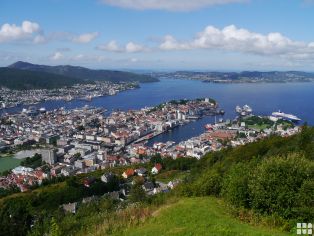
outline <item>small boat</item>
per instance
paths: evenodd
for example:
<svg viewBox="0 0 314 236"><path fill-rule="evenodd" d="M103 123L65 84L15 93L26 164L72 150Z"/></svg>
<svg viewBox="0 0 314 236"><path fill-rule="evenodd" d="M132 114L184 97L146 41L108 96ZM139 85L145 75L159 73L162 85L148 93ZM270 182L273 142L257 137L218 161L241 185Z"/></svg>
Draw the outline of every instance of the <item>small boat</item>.
<svg viewBox="0 0 314 236"><path fill-rule="evenodd" d="M211 124L207 124L203 127L207 130L213 130L213 126Z"/></svg>

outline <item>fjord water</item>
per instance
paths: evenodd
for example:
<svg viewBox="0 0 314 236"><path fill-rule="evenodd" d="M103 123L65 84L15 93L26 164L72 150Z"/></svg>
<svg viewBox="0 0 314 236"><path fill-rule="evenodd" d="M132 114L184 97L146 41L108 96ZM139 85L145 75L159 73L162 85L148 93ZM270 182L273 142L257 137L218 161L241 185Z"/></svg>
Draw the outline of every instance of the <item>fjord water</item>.
<svg viewBox="0 0 314 236"><path fill-rule="evenodd" d="M250 84L246 83L240 84L225 84L205 83L200 81L188 80L163 79L159 82L153 83L141 84L141 88L122 92L115 96L111 96L95 98L90 102L79 100L69 102L61 101L49 101L35 105L38 107L44 107L48 110L62 107L69 108L81 107L87 104L93 106L106 108L109 112L116 109L126 110L133 109L138 109L147 106L152 106L174 99L190 99L202 97L210 97L215 99L226 113L224 119L230 118L233 119L236 115L234 110L236 105L243 105L248 104L253 108L254 114L261 115L270 115L272 112L280 110L286 113L291 113L301 118L303 122L307 122L314 126L314 83L266 83ZM192 122L186 126L179 127L172 131L159 136L151 140L150 143L158 141L165 141L172 140L177 142L198 135L204 131L204 125L214 121L214 117L206 117L204 119ZM22 106L17 108L8 110L9 112L22 110Z"/></svg>

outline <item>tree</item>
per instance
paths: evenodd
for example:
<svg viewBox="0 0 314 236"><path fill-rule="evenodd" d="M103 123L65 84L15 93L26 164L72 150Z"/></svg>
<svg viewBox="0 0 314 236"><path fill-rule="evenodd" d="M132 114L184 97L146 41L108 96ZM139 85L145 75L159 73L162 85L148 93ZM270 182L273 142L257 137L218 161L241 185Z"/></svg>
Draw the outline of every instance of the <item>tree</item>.
<svg viewBox="0 0 314 236"><path fill-rule="evenodd" d="M83 158L81 158L81 153L76 153L72 156L75 158L79 160Z"/></svg>
<svg viewBox="0 0 314 236"><path fill-rule="evenodd" d="M297 203L299 191L304 182L314 178L314 163L306 159L302 155L294 153L296 154L291 154L287 157L274 157L263 160L261 164L257 166L257 167L249 181L249 187L252 198L252 208L258 212L270 214L276 213L285 218L297 217L296 213L293 210Z"/></svg>
<svg viewBox="0 0 314 236"><path fill-rule="evenodd" d="M133 202L140 202L145 200L146 198L146 194L144 190L141 185L137 184L136 184L134 185L133 185L130 191L130 195L129 199Z"/></svg>
<svg viewBox="0 0 314 236"><path fill-rule="evenodd" d="M251 169L248 164L240 163L231 168L231 169L228 174L224 178L223 185L222 194L226 199L229 202L234 205L238 207L244 207L248 208L250 205L250 198L249 193L248 182L250 178L250 173Z"/></svg>
<svg viewBox="0 0 314 236"><path fill-rule="evenodd" d="M50 229L49 236L60 236L62 235L61 232L60 228L56 221L54 217L52 217L51 220L51 225Z"/></svg>
<svg viewBox="0 0 314 236"><path fill-rule="evenodd" d="M151 157L150 162L153 164L162 163L162 159L160 154L159 153L155 154L155 155Z"/></svg>

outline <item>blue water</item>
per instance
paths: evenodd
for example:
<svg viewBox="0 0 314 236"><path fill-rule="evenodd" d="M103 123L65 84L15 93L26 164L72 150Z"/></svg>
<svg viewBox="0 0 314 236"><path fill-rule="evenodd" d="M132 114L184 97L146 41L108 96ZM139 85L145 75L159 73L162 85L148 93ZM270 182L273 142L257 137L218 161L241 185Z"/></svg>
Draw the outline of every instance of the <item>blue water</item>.
<svg viewBox="0 0 314 236"><path fill-rule="evenodd" d="M45 107L49 110L61 107L70 108L80 107L87 104L92 106L103 107L110 111L114 109L120 109L124 110L133 109L138 109L147 106L153 106L172 99L181 99L185 98L190 99L201 97L211 97L218 101L220 107L226 111L224 118L234 118L236 115L234 111L236 105L240 105L249 104L253 109L255 114L262 115L269 115L274 111L280 110L286 113L291 113L296 115L311 125L314 125L314 83L272 83L250 84L222 84L204 83L199 81L167 79L160 82L154 83L141 84L141 88L122 92L115 96L102 97L94 99L90 102L84 101L73 101L69 102L61 101L51 101L35 105L38 107ZM209 117L196 121L154 138L151 142L164 141L172 140L178 142L200 134L204 131L204 125L213 121L213 117ZM13 109L7 110L8 112L20 111L23 107L18 107Z"/></svg>

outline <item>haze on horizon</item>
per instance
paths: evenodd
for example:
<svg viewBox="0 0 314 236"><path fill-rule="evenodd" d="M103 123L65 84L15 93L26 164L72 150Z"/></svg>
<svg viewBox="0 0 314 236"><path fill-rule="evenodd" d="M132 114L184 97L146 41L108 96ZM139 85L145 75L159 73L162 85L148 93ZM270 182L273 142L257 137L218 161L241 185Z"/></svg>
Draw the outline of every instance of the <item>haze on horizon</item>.
<svg viewBox="0 0 314 236"><path fill-rule="evenodd" d="M11 0L3 0L0 4L0 66L6 66L17 61L26 61L37 64L59 65L64 64L77 65L95 68L142 70L207 70L234 71L247 70L298 70L313 71L314 53L314 34L312 29L314 1L310 0L200 0L189 1L185 0L101 0L79 1L51 0L38 1L34 0L25 1Z"/></svg>

